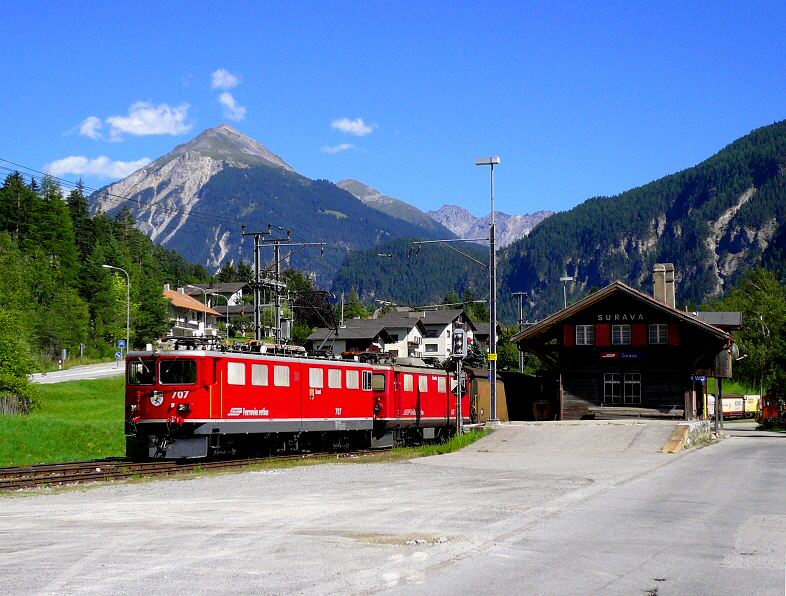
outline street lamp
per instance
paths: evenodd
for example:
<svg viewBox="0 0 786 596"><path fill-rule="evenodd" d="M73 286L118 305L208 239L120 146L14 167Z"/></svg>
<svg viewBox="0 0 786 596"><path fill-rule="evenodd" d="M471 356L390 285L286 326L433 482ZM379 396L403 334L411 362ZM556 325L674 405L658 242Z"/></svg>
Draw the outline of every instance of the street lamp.
<svg viewBox="0 0 786 596"><path fill-rule="evenodd" d="M127 279L127 299L126 336L126 342L125 346L126 356L130 347L130 277L127 271L122 268L105 264L101 266L104 268L122 271L126 275Z"/></svg>
<svg viewBox="0 0 786 596"><path fill-rule="evenodd" d="M217 298L222 298L225 300L227 309L226 314L226 337L227 343L229 340L229 322L230 318L229 315L229 311L228 298L221 294L215 293L210 294Z"/></svg>
<svg viewBox="0 0 786 596"><path fill-rule="evenodd" d="M489 240L490 246L490 332L489 353L490 409L488 422L497 422L496 402L497 388L496 369L497 349L496 324L497 326L496 303L496 266L495 233L494 192L494 165L500 164L499 156L475 158L475 165L479 166L490 165L491 194L491 216Z"/></svg>
<svg viewBox="0 0 786 596"><path fill-rule="evenodd" d="M203 288L188 284L185 286L187 287L200 290L204 296L203 302L204 306L203 337L207 337L207 302L206 298L207 294Z"/></svg>
<svg viewBox="0 0 786 596"><path fill-rule="evenodd" d="M567 282L570 282L574 280L574 276L562 276L564 277L560 277L560 281L563 283L563 292L564 304L564 308L567 308L567 303L566 290Z"/></svg>

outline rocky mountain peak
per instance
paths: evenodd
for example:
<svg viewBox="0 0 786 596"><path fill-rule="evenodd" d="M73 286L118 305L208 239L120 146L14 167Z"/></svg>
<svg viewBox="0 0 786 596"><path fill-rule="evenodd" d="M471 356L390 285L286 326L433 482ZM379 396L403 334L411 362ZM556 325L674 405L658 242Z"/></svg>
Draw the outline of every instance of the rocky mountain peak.
<svg viewBox="0 0 786 596"><path fill-rule="evenodd" d="M194 153L217 160L226 161L234 165L254 165L261 164L285 169L291 171L295 171L278 156L256 141L244 135L226 123L222 124L216 127L205 130L189 142L179 145L172 151L155 161L153 165L160 167L173 160L187 153Z"/></svg>

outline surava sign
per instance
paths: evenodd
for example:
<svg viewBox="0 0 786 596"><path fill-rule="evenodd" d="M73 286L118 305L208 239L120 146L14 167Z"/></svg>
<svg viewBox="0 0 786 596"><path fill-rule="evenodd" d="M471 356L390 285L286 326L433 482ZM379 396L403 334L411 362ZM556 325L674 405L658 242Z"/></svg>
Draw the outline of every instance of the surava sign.
<svg viewBox="0 0 786 596"><path fill-rule="evenodd" d="M636 321L645 321L642 313L635 314L624 313L622 314L597 314L597 322L612 322L623 321L627 322Z"/></svg>

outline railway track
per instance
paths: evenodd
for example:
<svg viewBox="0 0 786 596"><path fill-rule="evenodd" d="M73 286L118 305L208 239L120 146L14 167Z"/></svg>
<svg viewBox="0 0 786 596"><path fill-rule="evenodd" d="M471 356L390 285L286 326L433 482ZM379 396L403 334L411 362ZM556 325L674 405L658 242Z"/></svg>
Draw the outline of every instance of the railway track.
<svg viewBox="0 0 786 596"><path fill-rule="evenodd" d="M166 476L209 470L227 470L253 466L259 464L323 458L337 458L372 457L380 452L366 450L362 451L334 453L326 452L232 460L191 462L163 461L136 462L123 458L115 458L58 464L53 464L0 468L0 491L50 487L84 483L120 480L145 477Z"/></svg>

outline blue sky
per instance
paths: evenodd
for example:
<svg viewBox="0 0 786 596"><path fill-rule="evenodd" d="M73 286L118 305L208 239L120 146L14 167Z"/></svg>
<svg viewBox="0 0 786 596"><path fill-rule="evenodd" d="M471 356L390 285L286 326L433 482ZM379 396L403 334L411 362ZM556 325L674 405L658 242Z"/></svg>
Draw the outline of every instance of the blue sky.
<svg viewBox="0 0 786 596"><path fill-rule="evenodd" d="M334 181L351 177L427 211L448 203L463 206L479 216L489 212L489 169L473 165L475 157L499 155L502 163L495 168L496 209L512 214L568 209L592 196L612 195L697 164L751 130L786 118L786 4L783 0L754 2L642 0L635 2L606 1L388 2L228 2L216 1L132 5L95 1L5 3L0 51L5 69L0 103L0 159L35 170L49 168L59 176L97 189L223 121L266 146L305 176Z"/></svg>

